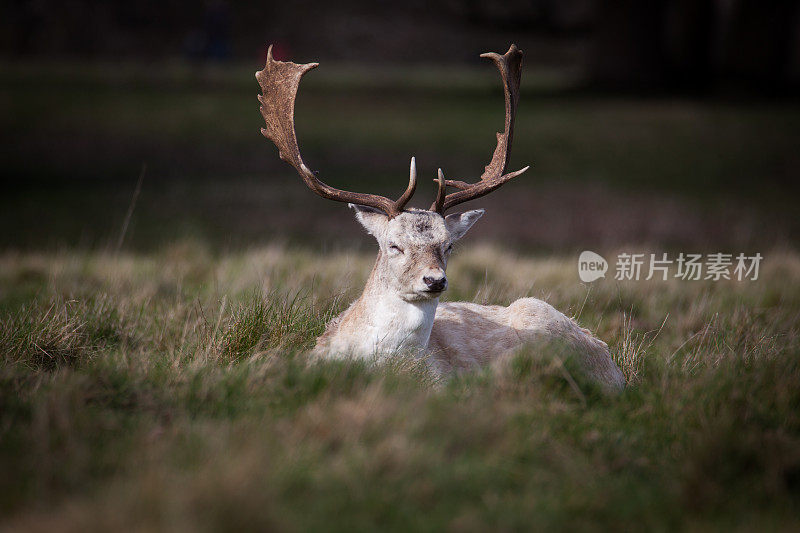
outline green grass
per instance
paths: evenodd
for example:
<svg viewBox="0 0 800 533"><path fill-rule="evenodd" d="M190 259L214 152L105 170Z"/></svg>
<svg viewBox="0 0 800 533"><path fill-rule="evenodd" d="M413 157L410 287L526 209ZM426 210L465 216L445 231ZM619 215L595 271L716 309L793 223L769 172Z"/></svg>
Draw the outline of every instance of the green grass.
<svg viewBox="0 0 800 533"><path fill-rule="evenodd" d="M402 358L382 366L353 362L310 362L305 355L327 319L354 298L371 265L372 255L274 246L221 255L189 242L146 254L93 252L7 253L0 256L0 514L11 529L352 530L621 529L796 529L800 489L800 369L797 320L800 315L800 257L789 251L767 251L758 282L596 282L590 289L576 281L575 257L520 256L501 248L469 245L450 262L451 297L504 304L524 294L542 297L607 340L631 384L621 396L605 397L567 366L568 374L544 353L523 352L500 365L436 383L420 364Z"/></svg>

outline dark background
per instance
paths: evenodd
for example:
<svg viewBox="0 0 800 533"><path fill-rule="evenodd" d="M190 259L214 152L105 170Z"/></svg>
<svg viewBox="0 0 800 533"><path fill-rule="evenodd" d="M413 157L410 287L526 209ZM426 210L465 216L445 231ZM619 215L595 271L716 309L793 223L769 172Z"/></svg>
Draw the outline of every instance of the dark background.
<svg viewBox="0 0 800 533"><path fill-rule="evenodd" d="M477 56L483 51L503 51L514 41L525 53L521 99L512 165L534 164L530 172L478 204L490 208L477 236L530 249L565 250L636 245L740 251L767 246L795 246L799 232L794 207L799 167L800 115L796 96L800 82L800 10L797 2L757 1L480 1L194 3L170 0L158 2L13 2L5 4L0 22L0 136L5 193L0 201L0 247L7 249L116 246L142 167L147 166L123 244L136 249L156 248L176 240L193 239L222 250L277 241L323 246L351 244L358 230L343 207L313 197L260 134L253 72L262 66L267 44L274 43L276 58L323 64L304 80L298 101L297 129L304 158L331 184L395 196L404 185L409 155L416 154L421 175L434 177L437 165L454 178L475 179L491 156L495 131L502 127L502 95L495 71ZM413 205L428 206L434 187L428 184L418 192Z"/></svg>

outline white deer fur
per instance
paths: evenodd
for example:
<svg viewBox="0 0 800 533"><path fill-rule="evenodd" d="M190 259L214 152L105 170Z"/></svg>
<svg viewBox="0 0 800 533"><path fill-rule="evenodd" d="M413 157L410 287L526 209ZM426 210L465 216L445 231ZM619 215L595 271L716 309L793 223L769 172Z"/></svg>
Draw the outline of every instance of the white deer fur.
<svg viewBox="0 0 800 533"><path fill-rule="evenodd" d="M606 344L550 305L534 298L519 299L506 307L457 302L439 304L439 297L446 288L446 283L433 292L422 278L443 279L452 244L464 235L484 211L475 210L443 217L435 212L410 209L391 219L378 210L352 205L355 210L357 219L379 243L378 256L362 294L350 307L330 322L324 334L318 338L314 353L320 356L378 358L403 352L424 357L433 371L444 376L487 364L527 344L556 346L568 350L568 355L577 357L588 375L606 388L621 389L626 381L611 356Z"/></svg>

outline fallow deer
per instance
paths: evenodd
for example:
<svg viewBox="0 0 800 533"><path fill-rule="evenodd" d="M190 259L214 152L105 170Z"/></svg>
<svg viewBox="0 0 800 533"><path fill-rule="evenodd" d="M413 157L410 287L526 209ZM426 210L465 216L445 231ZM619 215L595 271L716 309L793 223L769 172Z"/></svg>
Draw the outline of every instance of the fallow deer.
<svg viewBox="0 0 800 533"><path fill-rule="evenodd" d="M488 53L480 55L492 60L500 72L504 87L505 105L505 127L503 133L497 133L497 144L491 161L476 183L445 179L440 168L438 175L438 191L436 199L429 210L405 208L417 188L415 158L411 159L409 183L404 193L396 200L377 195L339 190L321 181L304 162L300 154L294 126L294 107L300 79L318 63L299 64L274 60L269 48L265 68L255 74L263 93L257 97L266 126L260 131L278 147L280 157L294 167L308 188L323 198L348 203L355 211L356 218L379 243L377 259L361 296L327 325L326 331L318 338L314 353L327 357L349 356L370 358L412 352L424 357L434 372L444 376L488 363L529 343L558 343L576 357L590 376L607 389L620 389L625 385L624 377L610 355L607 345L547 303L533 298L521 298L507 307L460 302L439 303L439 298L447 288L446 267L453 243L462 237L485 211L475 210L445 216L445 212L456 205L489 194L530 167L507 173L521 74L522 52L513 44L506 54ZM448 187L456 190L447 194Z"/></svg>

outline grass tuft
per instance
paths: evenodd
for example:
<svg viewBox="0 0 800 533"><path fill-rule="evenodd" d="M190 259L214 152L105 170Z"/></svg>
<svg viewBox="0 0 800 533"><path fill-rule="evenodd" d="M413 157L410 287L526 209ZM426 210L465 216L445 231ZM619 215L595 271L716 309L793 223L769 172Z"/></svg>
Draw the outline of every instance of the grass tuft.
<svg viewBox="0 0 800 533"><path fill-rule="evenodd" d="M21 364L34 369L53 370L63 365L76 366L87 362L101 350L134 341L133 334L121 318L119 311L105 294L92 299L79 301L54 298L42 303L37 302L24 306L15 314L7 313L0 322L0 346L6 364Z"/></svg>
<svg viewBox="0 0 800 533"><path fill-rule="evenodd" d="M224 362L240 361L256 353L276 348L291 346L295 349L306 350L312 348L315 339L324 331L325 323L332 317L329 310L320 309L299 291L290 297L281 296L274 291L266 295L253 295L249 300L239 304L228 321L220 340L220 357Z"/></svg>

